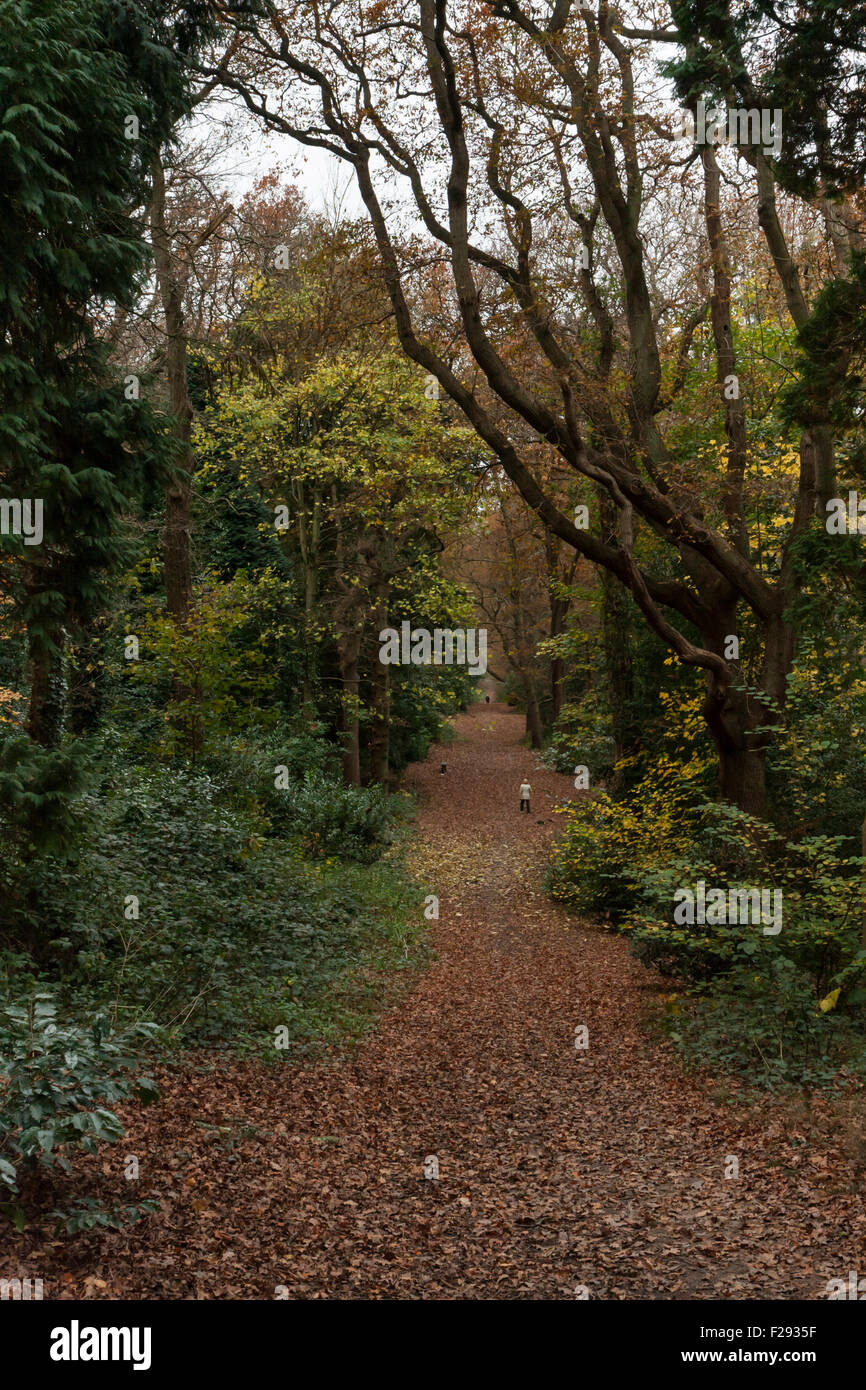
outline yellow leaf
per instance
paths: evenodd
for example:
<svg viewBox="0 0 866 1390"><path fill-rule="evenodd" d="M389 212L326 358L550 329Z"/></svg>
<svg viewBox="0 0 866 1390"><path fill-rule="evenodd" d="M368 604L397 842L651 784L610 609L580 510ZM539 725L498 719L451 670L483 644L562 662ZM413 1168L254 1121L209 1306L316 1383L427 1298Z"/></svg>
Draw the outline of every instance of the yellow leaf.
<svg viewBox="0 0 866 1390"><path fill-rule="evenodd" d="M841 987L835 989L820 1001L819 1005L821 1012L825 1013L831 1010L835 1007L841 992Z"/></svg>

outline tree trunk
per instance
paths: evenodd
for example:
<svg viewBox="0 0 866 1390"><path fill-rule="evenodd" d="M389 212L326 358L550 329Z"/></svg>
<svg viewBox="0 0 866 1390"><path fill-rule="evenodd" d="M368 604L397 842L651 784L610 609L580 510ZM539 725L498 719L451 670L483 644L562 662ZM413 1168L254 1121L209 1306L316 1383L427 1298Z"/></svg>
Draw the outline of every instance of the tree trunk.
<svg viewBox="0 0 866 1390"><path fill-rule="evenodd" d="M560 657L554 657L551 662L550 673L552 705L552 719L554 723L561 713L564 703L565 661ZM551 639L560 636L563 630L565 617L569 606L567 601L559 598L551 598L550 633Z"/></svg>
<svg viewBox="0 0 866 1390"><path fill-rule="evenodd" d="M183 291L166 223L165 179L162 161L158 156L152 165L153 191L150 219L156 273L165 320L166 343L165 358L170 407L174 419L173 433L181 445L176 463L178 472L165 491L165 525L163 537L164 572L167 610L174 617L182 621L188 613L192 596L192 576L190 547L192 454L191 441L193 411L188 389L187 366L187 338L183 313Z"/></svg>
<svg viewBox="0 0 866 1390"><path fill-rule="evenodd" d="M560 573L559 562L560 541L545 527L544 539L550 610L549 634L552 639L560 636L564 629L565 619L570 606L570 599L559 596L555 591L555 586L567 578ZM552 657L550 669L550 680L552 711L552 722L556 721L562 711L564 700L565 661L560 657ZM572 582L577 561L576 553L572 558L568 582Z"/></svg>
<svg viewBox="0 0 866 1390"><path fill-rule="evenodd" d="M389 771L390 701L390 667L379 660L378 651L373 668L373 707L369 738L372 778L384 786L387 782ZM372 615L373 632L378 633L388 626L388 606L385 598L381 598Z"/></svg>
<svg viewBox="0 0 866 1390"><path fill-rule="evenodd" d="M371 761L371 770L373 779L384 786L387 782L389 771L389 756L390 730L389 726L390 708L390 668L379 663L376 668L373 681L374 697L374 710L369 742Z"/></svg>
<svg viewBox="0 0 866 1390"><path fill-rule="evenodd" d="M170 485L165 492L165 526L163 540L163 554L167 611L175 618L182 620L187 616L190 607L192 582L190 551L191 495L188 484L178 482Z"/></svg>
<svg viewBox="0 0 866 1390"><path fill-rule="evenodd" d="M33 741L46 748L57 746L62 733L65 701L62 654L51 651L40 644L39 648L32 652L30 664L30 693L26 731ZM63 632L54 632L54 644L61 650L65 640Z"/></svg>
<svg viewBox="0 0 866 1390"><path fill-rule="evenodd" d="M534 684L527 682L526 693L526 732L530 739L531 747L535 749L541 749L543 741L543 729L538 700Z"/></svg>
<svg viewBox="0 0 866 1390"><path fill-rule="evenodd" d="M807 434L813 444L815 460L815 483L816 513L823 525L827 517L827 503L837 495L837 488L835 466L835 442L832 428L822 425L813 427Z"/></svg>
<svg viewBox="0 0 866 1390"><path fill-rule="evenodd" d="M317 485L313 487L312 502L308 510L308 502L302 482L298 481L293 493L298 518L298 538L304 577L304 669L302 687L302 704L308 718L314 718L318 683L318 631L317 618L319 589L319 558L321 523L321 488Z"/></svg>
<svg viewBox="0 0 866 1390"><path fill-rule="evenodd" d="M754 708L754 698L731 686L724 692L717 689L710 677L710 688L702 711L715 741L719 759L718 782L721 799L730 802L744 812L764 820L767 813L766 752L769 735L755 733L757 726L768 724L767 711Z"/></svg>
<svg viewBox="0 0 866 1390"><path fill-rule="evenodd" d="M342 730L343 736L343 777L346 785L360 786L359 690L360 686L359 669L359 656L360 640L357 632L351 632L339 638L338 650L343 700Z"/></svg>
<svg viewBox="0 0 866 1390"><path fill-rule="evenodd" d="M735 805L741 810L760 819L765 819L767 810L766 771L766 750L762 748L737 747L729 746L719 747L719 788L722 799Z"/></svg>
<svg viewBox="0 0 866 1390"><path fill-rule="evenodd" d="M565 664L562 658L554 658L551 665L552 721L556 721L562 712L564 705L564 694Z"/></svg>
<svg viewBox="0 0 866 1390"><path fill-rule="evenodd" d="M601 575L602 591L602 630L606 676L611 708L611 728L617 762L632 752L636 744L633 716L634 686L632 656L629 635L629 612L627 595L616 579L604 570Z"/></svg>

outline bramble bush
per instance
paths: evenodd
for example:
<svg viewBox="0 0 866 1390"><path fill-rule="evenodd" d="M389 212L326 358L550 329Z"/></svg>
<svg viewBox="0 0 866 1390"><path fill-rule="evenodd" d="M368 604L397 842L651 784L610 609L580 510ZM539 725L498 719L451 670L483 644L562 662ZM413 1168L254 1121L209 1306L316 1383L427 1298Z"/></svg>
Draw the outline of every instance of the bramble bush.
<svg viewBox="0 0 866 1390"><path fill-rule="evenodd" d="M299 843L304 853L316 858L331 856L370 863L379 857L389 842L389 825L397 804L380 786L354 787L343 784L340 751L325 738L323 726L316 722L291 728L252 732L247 738L221 742L203 763L223 805L244 809L259 819L263 833ZM277 785L277 768L285 769L289 786Z"/></svg>
<svg viewBox="0 0 866 1390"><path fill-rule="evenodd" d="M201 762L199 769L210 777L222 804L261 819L263 829L269 833L290 838L296 829L291 813L289 790L275 787L275 768L285 767L292 782L300 781L308 773L315 773L330 782L342 782L340 750L326 737L322 722L299 719L272 729L248 728L242 736L220 738Z"/></svg>

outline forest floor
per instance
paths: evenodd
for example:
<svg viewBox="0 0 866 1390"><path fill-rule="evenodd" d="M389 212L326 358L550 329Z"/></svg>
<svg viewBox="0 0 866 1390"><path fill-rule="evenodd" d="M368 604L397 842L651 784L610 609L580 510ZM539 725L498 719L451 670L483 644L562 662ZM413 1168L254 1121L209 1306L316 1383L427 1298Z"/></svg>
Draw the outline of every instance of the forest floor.
<svg viewBox="0 0 866 1390"><path fill-rule="evenodd" d="M722 1104L717 1083L683 1071L671 1050L646 1034L645 1019L671 988L631 957L624 939L568 916L542 890L545 848L556 826L552 807L571 792L570 779L539 768L521 743L523 719L503 705L477 705L456 721L457 739L410 769L405 782L421 802L411 864L439 896L435 961L360 1047L307 1066L280 1068L231 1059L162 1075L163 1098L147 1111L127 1110L128 1139L118 1148L141 1159L140 1196L158 1196L162 1210L129 1230L58 1238L31 1229L5 1243L0 1273L44 1278L46 1298L575 1299L584 1289L591 1299L822 1299L827 1281L865 1267L866 1206L861 1174L821 1118L823 1101L807 1111L784 1102ZM130 1185L117 1179L121 1158L104 1150L91 1162L94 1180L128 1201ZM534 788L531 816L518 813L518 785L527 772ZM588 1050L574 1048L578 1025L588 1027ZM739 1160L739 1178L724 1177L730 1154ZM423 1175L430 1156L438 1160L438 1180Z"/></svg>

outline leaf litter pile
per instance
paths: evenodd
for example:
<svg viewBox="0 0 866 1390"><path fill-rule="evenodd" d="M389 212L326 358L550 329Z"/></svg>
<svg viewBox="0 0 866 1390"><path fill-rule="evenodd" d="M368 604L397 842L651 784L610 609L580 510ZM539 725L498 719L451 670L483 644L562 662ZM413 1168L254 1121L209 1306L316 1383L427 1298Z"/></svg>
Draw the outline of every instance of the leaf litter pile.
<svg viewBox="0 0 866 1390"><path fill-rule="evenodd" d="M129 1229L55 1238L49 1226L4 1235L3 1275L43 1277L46 1298L219 1299L575 1299L743 1299L826 1298L825 1282L863 1267L866 1214L858 1170L816 1121L827 1102L815 1097L807 1121L778 1102L733 1107L717 1103L712 1082L684 1072L669 1049L647 1036L643 1020L657 1005L665 983L631 958L623 939L570 917L543 894L542 877L555 804L571 794L570 778L539 768L519 742L524 721L502 705L479 705L456 721L457 739L410 769L406 785L420 795L420 815L410 865L440 898L433 964L359 1048L300 1067L289 1059L282 1068L229 1058L164 1072L157 1106L121 1110L129 1132L123 1144L79 1164L92 1193L110 1204L131 1200L121 1173L126 1153L140 1157L136 1198L156 1198L161 1210ZM530 816L518 812L518 785L528 775L534 791ZM588 1027L588 1050L575 1049L575 1028ZM729 1155L739 1159L739 1178L724 1177Z"/></svg>

